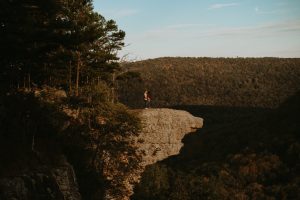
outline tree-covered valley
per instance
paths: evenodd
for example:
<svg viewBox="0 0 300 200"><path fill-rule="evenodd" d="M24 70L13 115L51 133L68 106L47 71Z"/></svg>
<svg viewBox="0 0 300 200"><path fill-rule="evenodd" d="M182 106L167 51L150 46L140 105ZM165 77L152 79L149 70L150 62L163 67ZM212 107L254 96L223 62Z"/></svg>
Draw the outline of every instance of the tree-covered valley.
<svg viewBox="0 0 300 200"><path fill-rule="evenodd" d="M137 185L133 199L255 199L299 199L299 174L299 129L300 101L299 97L300 81L300 59L264 58L177 58L166 57L130 63L125 64L128 76L135 78L130 81L125 78L120 78L120 83L127 82L119 86L119 99L132 107L138 107L142 106L139 95L145 88L151 91L153 95L152 106L167 107L185 110L204 119L204 127L198 131L187 136L183 140L184 146L179 154L147 167L142 177L142 181Z"/></svg>
<svg viewBox="0 0 300 200"><path fill-rule="evenodd" d="M300 58L208 58L204 57L200 58L182 57L162 57L164 58L150 59L128 63L124 63L124 75L119 77L118 86L120 101L134 108L143 106L140 100L140 94L146 89L150 90L153 95L153 104L158 107L181 105L214 105L227 106L250 107L258 107L273 108L277 107L292 95L299 91L300 79L300 72L299 68L300 62Z"/></svg>

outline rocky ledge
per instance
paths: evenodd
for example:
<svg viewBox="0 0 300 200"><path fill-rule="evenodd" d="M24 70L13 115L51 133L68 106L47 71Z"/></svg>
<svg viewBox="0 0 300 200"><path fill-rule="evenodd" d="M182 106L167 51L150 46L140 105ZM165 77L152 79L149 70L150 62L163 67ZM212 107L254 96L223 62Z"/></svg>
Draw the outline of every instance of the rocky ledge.
<svg viewBox="0 0 300 200"><path fill-rule="evenodd" d="M145 166L167 158L170 156L178 154L183 145L182 140L184 136L203 126L203 119L196 117L185 111L169 109L146 109L138 111L143 126L141 132L138 137L132 138L142 155L142 167L137 169L125 182L124 186L128 188L129 193L121 199L128 200L132 194L134 184L138 182ZM79 200L81 199L76 179L76 175L71 164L69 164L65 156L59 154L58 157L64 159L60 159L50 162L51 164L46 163L30 168L29 166L27 171L21 170L21 172L14 174L0 176L0 199L54 199ZM67 96L63 91L59 92L48 89L39 92L35 92L35 96L46 102L61 102ZM71 118L61 122L63 127L58 128L64 129L68 126L72 126L71 120L75 121L78 117L79 110L75 110L67 106L61 105L61 111ZM38 154L37 158L45 157ZM54 118L53 124L57 124ZM103 198L106 199L117 199L115 198ZM104 192L108 194L109 190Z"/></svg>
<svg viewBox="0 0 300 200"><path fill-rule="evenodd" d="M203 118L195 117L186 111L170 109L162 108L164 109L145 109L140 112L140 116L142 121L143 126L142 131L137 139L137 144L140 150L144 153L143 160L143 164L144 166L152 164L156 162L164 159L170 156L178 154L183 145L182 140L185 135L195 131L203 126Z"/></svg>

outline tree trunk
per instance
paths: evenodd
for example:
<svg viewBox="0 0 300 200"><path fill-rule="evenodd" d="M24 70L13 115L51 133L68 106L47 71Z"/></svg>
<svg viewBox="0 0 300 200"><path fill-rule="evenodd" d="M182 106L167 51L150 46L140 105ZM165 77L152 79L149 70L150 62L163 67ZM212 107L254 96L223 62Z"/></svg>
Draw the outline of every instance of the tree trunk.
<svg viewBox="0 0 300 200"><path fill-rule="evenodd" d="M76 88L75 95L78 96L79 96L79 85L80 71L81 60L80 59L80 54L81 53L77 52L77 57L78 55L77 62L76 77Z"/></svg>
<svg viewBox="0 0 300 200"><path fill-rule="evenodd" d="M69 93L72 94L72 63L70 60L69 65Z"/></svg>
<svg viewBox="0 0 300 200"><path fill-rule="evenodd" d="M111 95L112 95L111 99L112 97L111 102L114 103L115 103L115 87L114 89L115 85L115 71L112 76L112 82Z"/></svg>
<svg viewBox="0 0 300 200"><path fill-rule="evenodd" d="M35 135L33 135L32 138L32 140L31 144L32 142L31 147L31 149L34 153L35 151Z"/></svg>
<svg viewBox="0 0 300 200"><path fill-rule="evenodd" d="M30 92L31 88L31 76L29 72L28 74L28 89Z"/></svg>
<svg viewBox="0 0 300 200"><path fill-rule="evenodd" d="M23 88L26 89L26 76L24 74L23 81Z"/></svg>

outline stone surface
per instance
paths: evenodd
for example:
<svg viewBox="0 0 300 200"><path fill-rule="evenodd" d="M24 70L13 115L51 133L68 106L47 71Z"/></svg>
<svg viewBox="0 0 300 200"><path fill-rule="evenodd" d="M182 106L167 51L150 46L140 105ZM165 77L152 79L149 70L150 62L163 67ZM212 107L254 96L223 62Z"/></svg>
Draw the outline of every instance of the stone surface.
<svg viewBox="0 0 300 200"><path fill-rule="evenodd" d="M78 189L76 178L74 173L73 168L65 159L61 159L59 165L50 167L51 166L45 166L35 170L29 172L25 172L21 174L13 176L4 177L0 178L0 200L28 200L37 199L60 200L80 200L81 196Z"/></svg>
<svg viewBox="0 0 300 200"><path fill-rule="evenodd" d="M130 197L133 193L134 185L138 183L146 166L167 158L170 156L178 154L183 145L182 140L185 135L195 131L203 126L203 119L196 117L185 111L163 108L165 109L154 109L132 110L132 112L137 113L141 120L142 124L142 129L138 136L134 136L129 140L133 141L137 148L142 160L141 166L136 168L128 177L124 177L124 181L122 184L126 189L127 193L117 197L113 191L109 190L105 190L104 200L130 200ZM108 170L103 169L108 172L104 177L108 178L112 175L114 175L112 170L115 166L109 166ZM124 161L120 156L119 162Z"/></svg>
<svg viewBox="0 0 300 200"><path fill-rule="evenodd" d="M184 136L191 133L195 131L203 126L203 118L195 117L186 111L162 108L163 109L146 109L138 111L142 122L142 130L138 137L134 139L139 150L143 154L142 159L142 167L133 174L131 178L132 181L126 185L126 186L130 192L127 197L125 197L121 200L129 200L131 195L133 194L133 190L134 184L138 183L144 170L146 166L167 158L170 156L178 154L183 145L182 140Z"/></svg>
<svg viewBox="0 0 300 200"><path fill-rule="evenodd" d="M151 164L164 159L170 156L178 154L184 143L181 142L185 135L195 131L203 126L203 118L195 117L186 111L170 109L163 109L145 109L141 111L140 115L142 122L143 129L141 133L137 139L137 144L142 152L144 152L143 161L144 166Z"/></svg>

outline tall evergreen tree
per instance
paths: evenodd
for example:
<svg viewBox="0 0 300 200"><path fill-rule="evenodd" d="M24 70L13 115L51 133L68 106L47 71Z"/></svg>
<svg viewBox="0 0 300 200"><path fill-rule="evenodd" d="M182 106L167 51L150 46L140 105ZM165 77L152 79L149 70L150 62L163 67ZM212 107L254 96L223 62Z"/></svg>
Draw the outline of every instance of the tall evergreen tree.
<svg viewBox="0 0 300 200"><path fill-rule="evenodd" d="M122 48L125 35L123 31L119 30L115 22L111 20L106 21L104 17L93 11L92 0L50 0L41 2L36 0L26 0L21 2L16 0L3 0L0 4L0 46L1 52L0 56L1 68L0 74L2 78L16 86L26 77L25 85L29 86L32 79L36 84L47 83L69 85L70 90L74 82L77 96L79 85L83 82L79 79L85 76L86 80L99 79L102 74L111 73L118 66L117 61L117 51Z"/></svg>
<svg viewBox="0 0 300 200"><path fill-rule="evenodd" d="M119 29L113 20L106 21L104 17L93 11L92 1L79 1L67 0L61 2L60 10L57 15L57 18L53 25L55 30L56 36L60 41L61 45L57 48L57 51L52 52L51 56L60 58L64 57L66 59L58 59L63 64L65 73L68 77L64 79L68 81L70 86L75 77L75 89L77 96L81 77L85 76L87 81L99 77L101 73L110 72L117 66L114 61L118 60L116 52L124 45L123 40L125 36L124 32Z"/></svg>
<svg viewBox="0 0 300 200"><path fill-rule="evenodd" d="M45 36L48 31L47 28L47 23L49 16L49 11L54 9L54 2L50 1L44 2L26 0L22 1L12 0L3 0L0 4L0 46L1 78L7 80L4 82L10 82L15 85L26 73L29 79L30 78L29 74L39 71L35 68L42 60L43 50L46 44Z"/></svg>

